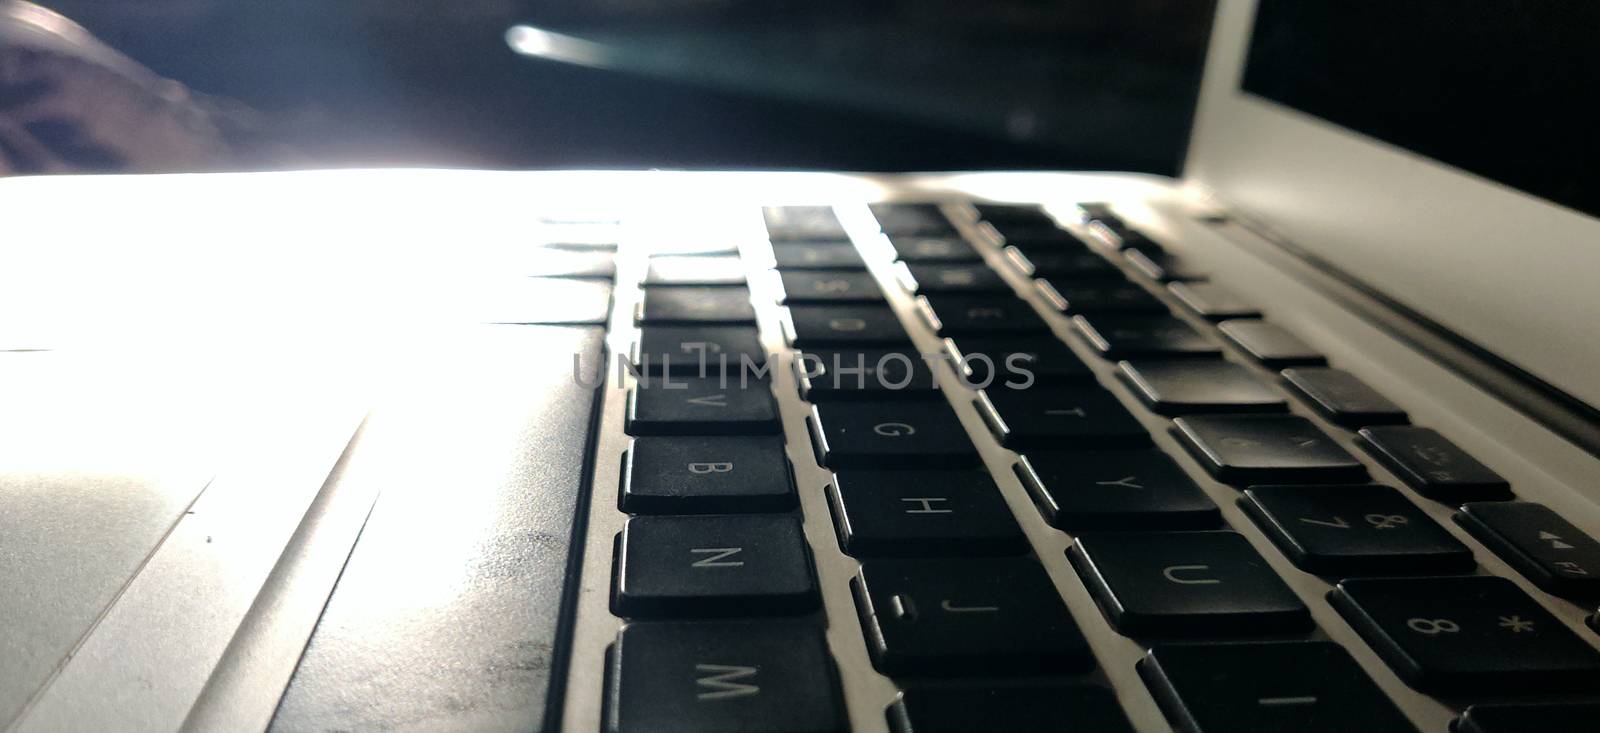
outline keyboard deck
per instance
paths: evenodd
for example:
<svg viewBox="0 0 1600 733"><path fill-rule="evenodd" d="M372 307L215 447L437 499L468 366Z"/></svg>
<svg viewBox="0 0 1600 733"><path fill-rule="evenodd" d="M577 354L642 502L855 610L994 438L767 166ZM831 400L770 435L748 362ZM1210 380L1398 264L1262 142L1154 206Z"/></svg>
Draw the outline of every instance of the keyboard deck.
<svg viewBox="0 0 1600 733"><path fill-rule="evenodd" d="M844 206L771 206L760 212L767 240L700 242L668 252L581 250L567 275L616 279L610 349L633 366L608 371L563 727L615 731L764 731L1185 730L1226 731L1585 730L1600 706L1600 637L1590 625L1600 587L1600 545L1451 439L1461 425L1414 423L1403 400L1368 385L1362 366L1326 356L1313 338L1274 322L1273 303L1225 286L1115 208L1087 202L1071 212L1023 204L918 201Z"/></svg>

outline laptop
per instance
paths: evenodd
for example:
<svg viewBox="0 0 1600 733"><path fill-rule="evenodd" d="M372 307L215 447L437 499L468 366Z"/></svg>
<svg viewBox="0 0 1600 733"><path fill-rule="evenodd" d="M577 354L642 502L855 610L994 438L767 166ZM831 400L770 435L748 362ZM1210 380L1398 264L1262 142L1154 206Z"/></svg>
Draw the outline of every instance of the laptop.
<svg viewBox="0 0 1600 733"><path fill-rule="evenodd" d="M1597 79L1585 37L1597 11L1572 5L1221 1L1183 178L1111 173L513 172L390 170L1 180L0 341L0 719L9 730L897 731L1591 731L1600 711L1600 340L1595 339L1600 205L1586 175L1600 155L1578 104Z"/></svg>

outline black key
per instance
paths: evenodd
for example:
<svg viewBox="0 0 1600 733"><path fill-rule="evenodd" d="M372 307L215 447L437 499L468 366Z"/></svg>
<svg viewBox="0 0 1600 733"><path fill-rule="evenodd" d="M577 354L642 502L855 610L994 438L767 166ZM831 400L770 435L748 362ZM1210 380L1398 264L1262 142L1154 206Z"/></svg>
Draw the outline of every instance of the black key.
<svg viewBox="0 0 1600 733"><path fill-rule="evenodd" d="M1111 394L1097 387L1073 388L1038 387L1018 389L997 385L984 390L975 403L997 439L1007 447L1043 447L1055 449L1071 449L1094 446L1140 446L1150 443L1148 432Z"/></svg>
<svg viewBox="0 0 1600 733"><path fill-rule="evenodd" d="M1414 490L1430 498L1448 501L1486 501L1510 499L1512 495L1509 482L1430 428L1400 426L1364 427L1359 433L1363 447Z"/></svg>
<svg viewBox="0 0 1600 733"><path fill-rule="evenodd" d="M891 235L936 235L954 232L952 225L935 203L873 203L869 208L878 221L882 231Z"/></svg>
<svg viewBox="0 0 1600 733"><path fill-rule="evenodd" d="M1037 452L1022 457L1015 469L1047 521L1064 530L1176 529L1202 529L1215 527L1221 518L1218 508L1165 454L1153 450Z"/></svg>
<svg viewBox="0 0 1600 733"><path fill-rule="evenodd" d="M1211 356L1220 353L1220 348L1186 322L1170 316L1097 315L1090 317L1079 315L1074 317L1074 325L1093 347L1107 358L1118 359L1146 356Z"/></svg>
<svg viewBox="0 0 1600 733"><path fill-rule="evenodd" d="M1090 226L1091 230L1113 246L1126 251L1136 250L1152 256L1165 254L1165 248L1146 234L1132 229L1125 229L1119 232L1111 230L1097 223Z"/></svg>
<svg viewBox="0 0 1600 733"><path fill-rule="evenodd" d="M607 733L702 733L711 731L761 733L843 733L849 730L838 679L821 627L808 623L775 621L771 622L660 622L630 623L622 629L608 657L605 721Z"/></svg>
<svg viewBox="0 0 1600 733"><path fill-rule="evenodd" d="M1093 381L1093 373L1083 361L1064 344L1049 337L1002 339L963 336L960 340L946 339L946 350L958 373L969 386L982 389L997 385L1028 388L1038 384L1051 385Z"/></svg>
<svg viewBox="0 0 1600 733"><path fill-rule="evenodd" d="M903 345L910 341L896 314L884 305L814 305L789 307L789 319L784 323L791 345L805 348L834 345L854 346L865 345Z"/></svg>
<svg viewBox="0 0 1600 733"><path fill-rule="evenodd" d="M1600 718L1600 702L1578 702L1574 703L1515 703L1481 704L1469 706L1451 728L1453 733L1525 733L1530 730L1544 733L1590 733Z"/></svg>
<svg viewBox="0 0 1600 733"><path fill-rule="evenodd" d="M1267 366L1277 368L1301 365L1320 365L1327 362L1320 353L1293 334L1269 322L1253 319L1233 319L1221 322L1218 326L1219 330L1247 354Z"/></svg>
<svg viewBox="0 0 1600 733"><path fill-rule="evenodd" d="M1046 252L1053 249L1069 251L1084 251L1089 245L1071 233L1058 227L1051 221L1044 222L989 222L990 227L1004 245L1015 246L1024 252L1030 254L1036 251Z"/></svg>
<svg viewBox="0 0 1600 733"><path fill-rule="evenodd" d="M978 262L982 259L977 250L967 242L953 235L947 236L891 236L890 241L900 260L908 262L943 262L947 263L970 262Z"/></svg>
<svg viewBox="0 0 1600 733"><path fill-rule="evenodd" d="M572 251L545 247L518 251L515 261L518 270L516 274L537 277L597 279L609 280L614 279L616 271L613 253L604 251Z"/></svg>
<svg viewBox="0 0 1600 733"><path fill-rule="evenodd" d="M967 264L908 264L900 278L906 290L919 293L972 293L1011 292L1011 287L999 274L983 263Z"/></svg>
<svg viewBox="0 0 1600 733"><path fill-rule="evenodd" d="M942 335L970 333L985 334L1008 334L1047 331L1048 326L1026 301L1007 296L976 296L948 294L918 297L919 308L930 327Z"/></svg>
<svg viewBox="0 0 1600 733"><path fill-rule="evenodd" d="M858 251L851 243L844 241L808 241L804 242L781 242L773 244L774 262L780 270L803 270L807 269L830 270L856 270L865 268L865 263Z"/></svg>
<svg viewBox="0 0 1600 733"><path fill-rule="evenodd" d="M1026 252L1020 247L1012 246L1005 249L1006 258L1021 272L1029 277L1056 277L1070 279L1117 279L1123 277L1122 271L1103 257L1091 251L1075 247L1064 248L1058 251L1041 251L1036 248Z"/></svg>
<svg viewBox="0 0 1600 733"><path fill-rule="evenodd" d="M662 326L648 325L643 328L632 358L641 371L648 374L719 375L759 369L766 363L766 355L754 326Z"/></svg>
<svg viewBox="0 0 1600 733"><path fill-rule="evenodd" d="M1481 542L1541 589L1555 595L1572 598L1600 598L1600 543L1547 507L1531 502L1466 503L1454 519Z"/></svg>
<svg viewBox="0 0 1600 733"><path fill-rule="evenodd" d="M761 436L662 436L636 438L623 462L620 507L625 512L647 514L688 514L786 511L796 502L792 476L781 438Z"/></svg>
<svg viewBox="0 0 1600 733"><path fill-rule="evenodd" d="M818 349L805 351L796 361L796 373L803 399L815 402L846 400L935 399L940 395L932 372L924 358L914 350L854 349Z"/></svg>
<svg viewBox="0 0 1600 733"><path fill-rule="evenodd" d="M1177 281L1204 280L1204 274L1186 261L1169 254L1155 253L1136 248L1128 248L1125 252L1126 259L1138 271L1152 279L1164 282Z"/></svg>
<svg viewBox="0 0 1600 733"><path fill-rule="evenodd" d="M791 515L636 516L629 519L618 537L613 608L621 616L735 616L800 613L814 609L818 605L817 585L799 520Z"/></svg>
<svg viewBox="0 0 1600 733"><path fill-rule="evenodd" d="M858 557L963 556L1022 553L1028 549L1027 542L993 480L986 471L878 470L847 470L837 473L828 491L840 543L846 553Z"/></svg>
<svg viewBox="0 0 1600 733"><path fill-rule="evenodd" d="M1168 416L1195 413L1247 413L1280 412L1287 410L1285 402L1269 384L1244 367L1229 362L1206 360L1177 360L1173 361L1124 361L1119 364L1119 375L1154 412Z"/></svg>
<svg viewBox="0 0 1600 733"><path fill-rule="evenodd" d="M1330 602L1406 683L1431 694L1539 692L1572 689L1596 689L1600 684L1600 654L1510 581L1493 576L1445 576L1441 577L1342 580L1329 595Z"/></svg>
<svg viewBox="0 0 1600 733"><path fill-rule="evenodd" d="M1476 564L1470 550L1392 487L1372 485L1331 485L1323 486L1253 486L1240 498L1240 505L1296 566L1311 573L1341 576L1470 572Z"/></svg>
<svg viewBox="0 0 1600 733"><path fill-rule="evenodd" d="M1032 226L1055 226L1054 220L1037 204L1018 204L976 203L972 205L980 220L998 224L1003 223L1025 224Z"/></svg>
<svg viewBox="0 0 1600 733"><path fill-rule="evenodd" d="M1165 314L1168 310L1166 305L1139 285L1130 282L1110 280L1080 280L1054 279L1038 281L1038 287L1058 310L1072 314L1107 313L1134 314Z"/></svg>
<svg viewBox="0 0 1600 733"><path fill-rule="evenodd" d="M1167 289L1187 307L1198 315L1211 320L1258 317L1260 313L1250 304L1230 291L1216 284L1204 282L1171 282Z"/></svg>
<svg viewBox="0 0 1600 733"><path fill-rule="evenodd" d="M649 324L674 323L753 323L755 316L748 289L744 287L722 286L706 287L662 286L646 288L639 310L638 322Z"/></svg>
<svg viewBox="0 0 1600 733"><path fill-rule="evenodd" d="M649 258L644 285L649 286L731 286L744 285L746 281L745 265L738 256L657 256Z"/></svg>
<svg viewBox="0 0 1600 733"><path fill-rule="evenodd" d="M769 238L775 241L786 240L847 240L847 234L830 206L774 206L762 208Z"/></svg>
<svg viewBox="0 0 1600 733"><path fill-rule="evenodd" d="M1078 204L1084 223L1096 222L1115 231L1127 230L1125 222L1113 213L1111 207L1107 204L1099 202L1085 202Z"/></svg>
<svg viewBox="0 0 1600 733"><path fill-rule="evenodd" d="M925 467L937 468L970 466L979 462L976 450L954 412L944 402L861 402L814 404L811 429L819 463L830 468Z"/></svg>
<svg viewBox="0 0 1600 733"><path fill-rule="evenodd" d="M1322 641L1294 641L1156 645L1136 667L1169 721L1184 733L1281 733L1287 730L1308 733L1415 733L1415 729L1345 650L1334 643Z"/></svg>
<svg viewBox="0 0 1600 733"><path fill-rule="evenodd" d="M1007 730L1031 731L1069 730L1075 733L1133 733L1112 691L1093 686L1031 683L1023 686L911 688L902 693L887 713L893 733L966 733L992 729L1002 720Z"/></svg>
<svg viewBox="0 0 1600 733"><path fill-rule="evenodd" d="M515 277L511 278L486 278L464 292L460 304L467 318L482 323L532 325L605 325L608 321L612 303L612 284L605 281L538 277Z"/></svg>
<svg viewBox="0 0 1600 733"><path fill-rule="evenodd" d="M1184 416L1174 421L1176 435L1198 462L1220 481L1240 485L1279 483L1355 482L1365 480L1368 475L1364 466L1308 420L1297 416L1219 416Z"/></svg>
<svg viewBox="0 0 1600 733"><path fill-rule="evenodd" d="M780 429L776 405L766 382L742 374L724 377L643 378L630 394L627 409L627 432L632 435L752 435L777 433Z"/></svg>
<svg viewBox="0 0 1600 733"><path fill-rule="evenodd" d="M853 586L869 650L876 668L890 675L945 676L1056 674L1086 671L1094 665L1088 646L1046 573L1034 558L909 560L872 559L864 561Z"/></svg>
<svg viewBox="0 0 1600 733"><path fill-rule="evenodd" d="M1330 367L1298 367L1283 370L1282 375L1287 383L1330 421L1343 426L1355 428L1372 425L1403 424L1407 422L1407 415L1402 409L1348 372Z"/></svg>
<svg viewBox="0 0 1600 733"><path fill-rule="evenodd" d="M788 303L882 302L884 298L881 289L873 276L866 272L814 271L799 270L780 273L782 292L781 302Z"/></svg>
<svg viewBox="0 0 1600 733"><path fill-rule="evenodd" d="M1080 535L1066 553L1114 628L1128 636L1186 636L1253 635L1306 632L1314 627L1308 610L1242 536L1230 531L1146 532Z"/></svg>

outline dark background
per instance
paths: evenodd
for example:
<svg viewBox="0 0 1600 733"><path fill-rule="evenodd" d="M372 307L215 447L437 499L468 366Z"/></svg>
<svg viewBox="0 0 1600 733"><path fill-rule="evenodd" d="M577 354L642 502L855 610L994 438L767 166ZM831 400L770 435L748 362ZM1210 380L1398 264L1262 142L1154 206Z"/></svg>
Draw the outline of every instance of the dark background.
<svg viewBox="0 0 1600 733"><path fill-rule="evenodd" d="M920 2L679 0L675 1L349 0L40 0L155 72L181 82L233 114L252 151L215 164L219 168L381 165L504 168L624 167L891 170L1000 169L1101 169L1176 173L1187 137L1213 3L1182 0L958 0ZM515 55L505 41L505 30L519 22L601 43L615 63L600 69ZM119 168L114 155L98 167Z"/></svg>

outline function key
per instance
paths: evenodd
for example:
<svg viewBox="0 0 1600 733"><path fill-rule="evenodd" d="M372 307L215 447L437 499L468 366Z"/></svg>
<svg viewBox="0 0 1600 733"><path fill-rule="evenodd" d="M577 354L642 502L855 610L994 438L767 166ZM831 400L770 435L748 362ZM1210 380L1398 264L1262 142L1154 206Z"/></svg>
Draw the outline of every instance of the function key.
<svg viewBox="0 0 1600 733"><path fill-rule="evenodd" d="M1310 733L1417 733L1415 729L1345 650L1330 641L1292 641L1209 644L1156 645L1136 667L1169 721L1179 730L1194 733L1279 733L1286 730Z"/></svg>
<svg viewBox="0 0 1600 733"><path fill-rule="evenodd" d="M1027 302L1012 296L976 296L949 294L937 294L918 297L919 308L931 328L942 335L969 333L996 334L1038 332L1048 330L1048 325Z"/></svg>
<svg viewBox="0 0 1600 733"><path fill-rule="evenodd" d="M983 263L966 264L910 264L903 269L899 278L903 287L913 293L968 293L1011 292L1011 287L998 273Z"/></svg>
<svg viewBox="0 0 1600 733"><path fill-rule="evenodd" d="M1332 604L1403 680L1420 691L1436 694L1539 692L1561 690L1594 690L1600 683L1600 654L1510 581L1492 576L1447 576L1441 577L1342 580L1328 596Z"/></svg>
<svg viewBox="0 0 1600 733"><path fill-rule="evenodd" d="M624 462L619 505L624 512L647 514L681 514L785 511L796 504L792 477L781 438L773 436L664 436L635 438Z"/></svg>
<svg viewBox="0 0 1600 733"><path fill-rule="evenodd" d="M1219 509L1168 456L1156 450L1105 450L1099 451L1037 452L1021 457L1015 469L1047 521L1059 529L1097 531L1131 529L1202 529L1215 527L1220 521Z"/></svg>
<svg viewBox="0 0 1600 733"><path fill-rule="evenodd" d="M1025 253L1023 248L1012 246L1005 248L1005 257L1018 271L1030 277L1055 277L1073 279L1119 279L1123 277L1122 271L1109 261L1095 253L1078 247L1047 251L1030 250Z"/></svg>
<svg viewBox="0 0 1600 733"><path fill-rule="evenodd" d="M1200 360L1171 360L1163 361L1119 362L1119 375L1154 412L1168 416L1195 413L1247 413L1280 412L1287 410L1285 402L1270 385L1242 366L1224 361Z"/></svg>
<svg viewBox="0 0 1600 733"><path fill-rule="evenodd" d="M773 240L847 240L847 234L830 206L769 206L762 209L769 237Z"/></svg>
<svg viewBox="0 0 1600 733"><path fill-rule="evenodd" d="M1093 446L1143 446L1150 442L1148 432L1110 393L1097 387L1067 388L1050 387L1014 388L997 385L980 392L976 405L998 441L1008 448L1030 447L1069 448Z"/></svg>
<svg viewBox="0 0 1600 733"><path fill-rule="evenodd" d="M1214 283L1200 282L1173 282L1167 286L1169 291L1194 313L1209 320L1258 317L1260 313L1250 304L1230 291Z"/></svg>
<svg viewBox="0 0 1600 733"><path fill-rule="evenodd" d="M993 729L997 721L1004 721L1009 730L1034 731L1062 730L1063 718L1069 719L1072 733L1132 733L1132 729L1113 692L1100 686L1029 683L1021 686L911 688L902 693L888 711L890 727L894 733L965 733Z"/></svg>
<svg viewBox="0 0 1600 733"><path fill-rule="evenodd" d="M814 241L803 242L781 242L773 244L774 263L781 270L856 270L865 268L865 263L857 249L850 242Z"/></svg>
<svg viewBox="0 0 1600 733"><path fill-rule="evenodd" d="M867 642L875 667L892 676L961 676L1055 674L1088 671L1094 664L1089 648L1048 576L1033 557L981 559L953 558L930 560L871 559L864 561L853 586Z"/></svg>
<svg viewBox="0 0 1600 733"><path fill-rule="evenodd" d="M757 435L778 433L780 429L776 405L766 382L742 376L719 377L643 378L629 394L626 431L632 435L659 435L690 434L713 435Z"/></svg>
<svg viewBox="0 0 1600 733"><path fill-rule="evenodd" d="M784 323L791 345L807 348L818 346L897 345L909 343L909 338L895 313L884 305L798 305L789 307L789 317Z"/></svg>
<svg viewBox="0 0 1600 733"><path fill-rule="evenodd" d="M1470 572L1476 564L1470 550L1395 489L1376 485L1331 485L1327 486L1252 486L1240 500L1240 505L1297 567L1314 574L1342 576Z"/></svg>
<svg viewBox="0 0 1600 733"><path fill-rule="evenodd" d="M1230 531L1146 532L1080 535L1066 553L1112 625L1121 633L1131 636L1186 636L1253 635L1306 632L1314 628L1308 609L1241 535Z"/></svg>
<svg viewBox="0 0 1600 733"><path fill-rule="evenodd" d="M638 322L648 324L675 323L754 323L755 315L748 288L728 286L714 287L658 286L645 289L644 298L639 307Z"/></svg>
<svg viewBox="0 0 1600 733"><path fill-rule="evenodd" d="M1600 718L1600 702L1576 702L1572 703L1508 703L1471 705L1453 724L1452 733L1524 733L1529 730L1553 733L1581 733L1591 730Z"/></svg>
<svg viewBox="0 0 1600 733"><path fill-rule="evenodd" d="M971 466L978 462L978 455L964 428L949 406L942 402L864 402L820 403L813 406L811 429L819 463L831 469L887 467L927 467L938 468Z"/></svg>
<svg viewBox="0 0 1600 733"><path fill-rule="evenodd" d="M1147 252L1141 249L1126 249L1125 258L1138 271L1150 278L1161 282L1203 280L1206 275L1186 261L1170 254Z"/></svg>
<svg viewBox="0 0 1600 733"><path fill-rule="evenodd" d="M1532 502L1485 502L1464 504L1454 519L1481 542L1541 589L1555 595L1572 598L1600 598L1600 543L1547 507Z"/></svg>
<svg viewBox="0 0 1600 733"><path fill-rule="evenodd" d="M1093 372L1070 348L1053 338L1042 337L1033 339L964 337L959 340L946 339L946 350L958 374L968 386L981 389L996 385L1030 387L1034 384L1052 384L1093 381Z"/></svg>
<svg viewBox="0 0 1600 733"><path fill-rule="evenodd" d="M638 516L628 519L618 541L614 609L620 616L736 616L799 613L815 609L819 599L809 552L798 519L789 515L744 514L740 515L672 516Z"/></svg>
<svg viewBox="0 0 1600 733"><path fill-rule="evenodd" d="M1391 471L1417 492L1430 498L1447 501L1476 500L1503 500L1512 498L1510 486L1506 480L1430 428L1403 426L1364 427L1359 433L1362 445Z"/></svg>
<svg viewBox="0 0 1600 733"><path fill-rule="evenodd" d="M1354 428L1371 425L1404 424L1408 418L1404 411L1388 399L1347 371L1329 367L1298 367L1283 370L1282 375L1285 381L1323 415L1336 424Z"/></svg>
<svg viewBox="0 0 1600 733"><path fill-rule="evenodd" d="M1368 475L1364 466L1308 420L1297 416L1249 415L1199 415L1177 418L1174 422L1174 433L1199 463L1219 481L1240 485L1279 483L1353 482L1365 480Z"/></svg>
<svg viewBox="0 0 1600 733"><path fill-rule="evenodd" d="M641 329L641 337L631 358L642 372L649 374L667 373L706 376L760 370L766 362L766 353L760 342L757 329L752 326L663 326L647 325Z"/></svg>
<svg viewBox="0 0 1600 733"><path fill-rule="evenodd" d="M897 399L932 399L940 394L931 370L922 355L912 350L856 349L809 349L797 357L795 367L803 399L816 402L856 399L882 400Z"/></svg>
<svg viewBox="0 0 1600 733"><path fill-rule="evenodd" d="M1253 358L1267 366L1277 368L1302 365L1322 365L1326 360L1322 355L1295 335L1269 322L1251 319L1234 319L1221 322L1218 329L1235 344Z"/></svg>
<svg viewBox="0 0 1600 733"><path fill-rule="evenodd" d="M940 237L918 236L890 236L890 241L899 259L908 262L978 262L982 260L981 256L971 244L953 235Z"/></svg>
<svg viewBox="0 0 1600 733"><path fill-rule="evenodd" d="M656 733L664 731L745 731L749 733L843 733L849 730L839 684L821 627L802 622L650 622L627 624L619 634L609 654L605 718L607 733Z"/></svg>
<svg viewBox="0 0 1600 733"><path fill-rule="evenodd" d="M779 273L782 292L780 302L789 303L876 302L883 302L884 296L875 278L867 272L798 270Z"/></svg>
<svg viewBox="0 0 1600 733"><path fill-rule="evenodd" d="M1117 359L1145 356L1212 356L1220 353L1219 347L1185 321L1169 316L1095 315L1090 317L1080 315L1073 318L1074 326L1103 357Z"/></svg>
<svg viewBox="0 0 1600 733"><path fill-rule="evenodd" d="M846 470L837 473L828 491L840 543L846 553L857 557L960 556L1018 554L1027 551L1027 542L996 485L986 471L880 470Z"/></svg>
<svg viewBox="0 0 1600 733"><path fill-rule="evenodd" d="M644 284L648 286L671 285L686 286L744 285L746 281L745 266L741 259L736 256L656 256L649 259Z"/></svg>
<svg viewBox="0 0 1600 733"><path fill-rule="evenodd" d="M936 203L875 203L869 205L869 209L878 221L883 232L890 235L936 235L953 233L954 229Z"/></svg>
<svg viewBox="0 0 1600 733"><path fill-rule="evenodd" d="M1040 279L1037 286L1049 301L1060 311L1072 314L1110 313L1133 314L1164 314L1168 312L1167 306L1140 286L1130 282L1111 280L1071 280L1059 279Z"/></svg>

